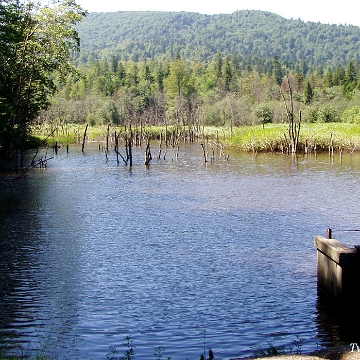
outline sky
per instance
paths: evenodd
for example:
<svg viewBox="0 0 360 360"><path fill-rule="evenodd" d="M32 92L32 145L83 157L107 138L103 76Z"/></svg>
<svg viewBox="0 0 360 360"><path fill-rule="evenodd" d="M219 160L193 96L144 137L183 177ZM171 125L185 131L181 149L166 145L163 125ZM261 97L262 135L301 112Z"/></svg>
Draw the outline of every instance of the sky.
<svg viewBox="0 0 360 360"><path fill-rule="evenodd" d="M343 24L360 26L360 2L356 0L329 1L329 0L245 0L145 0L76 0L76 2L89 12L137 11L177 11L198 12L204 14L232 13L238 10L260 10L272 12L287 18L300 19L304 21L320 22L327 24Z"/></svg>

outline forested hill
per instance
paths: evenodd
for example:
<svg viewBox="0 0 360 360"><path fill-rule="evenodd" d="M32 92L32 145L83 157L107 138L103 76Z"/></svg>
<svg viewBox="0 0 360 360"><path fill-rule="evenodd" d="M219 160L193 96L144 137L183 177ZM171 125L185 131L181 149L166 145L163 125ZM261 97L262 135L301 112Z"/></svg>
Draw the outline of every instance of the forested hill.
<svg viewBox="0 0 360 360"><path fill-rule="evenodd" d="M78 27L81 43L80 61L85 62L93 59L116 56L120 60L168 59L172 60L177 53L184 59L192 61L212 61L219 50L224 56L237 53L240 60L253 59L267 59L276 57L290 63L298 63L303 60L310 65L336 66L340 64L345 65L351 60L356 61L360 60L360 27L343 25L329 25L298 20L289 20L269 12L244 10L229 14L207 15L198 13L178 12L128 12L90 13Z"/></svg>

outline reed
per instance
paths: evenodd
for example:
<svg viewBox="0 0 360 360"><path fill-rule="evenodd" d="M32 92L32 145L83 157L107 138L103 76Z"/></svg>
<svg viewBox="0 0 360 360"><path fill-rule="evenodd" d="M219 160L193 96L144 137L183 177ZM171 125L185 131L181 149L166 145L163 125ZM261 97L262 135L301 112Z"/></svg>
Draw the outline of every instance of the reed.
<svg viewBox="0 0 360 360"><path fill-rule="evenodd" d="M64 126L55 127L47 124L43 124L45 125L33 127L31 130L32 136L35 136L46 142L48 146L53 146L57 143L63 145L80 143L82 142L86 124L67 124ZM97 126L95 127L89 126L86 135L88 141L96 141L106 136L106 126Z"/></svg>
<svg viewBox="0 0 360 360"><path fill-rule="evenodd" d="M302 124L300 135L299 149L313 151L327 150L329 146L333 146L334 150L342 150L355 151L360 149L360 125L356 124L334 123L317 123L315 124ZM235 129L233 137L227 140L227 144L241 149L245 151L282 151L286 146L285 134L287 129L285 124L267 124L264 129L261 125L243 127Z"/></svg>
<svg viewBox="0 0 360 360"><path fill-rule="evenodd" d="M263 127L262 125L246 126L231 129L227 127L203 127L196 132L196 136L199 138L205 137L222 143L227 146L235 147L245 151L273 152L282 151L287 147L285 136L287 132L287 124L267 124ZM340 123L307 123L301 125L299 149L311 151L318 150L316 151L327 150L331 145L335 151L340 149L350 151L355 151L360 150L360 124ZM33 129L32 135L46 140L48 146L54 146L56 143L64 145L78 143L82 142L83 137L86 125L68 124L65 129L63 128L53 130L48 126ZM166 130L168 134L174 131L180 134L189 131L189 127L183 127L170 125L168 126L145 126L140 129L135 127L134 131L142 131L143 136L153 139L159 139L161 133L164 137ZM107 134L107 126L103 125L99 126L89 126L87 132L86 137L87 141L96 141L100 142L105 141ZM112 126L110 130L110 137L115 133L120 134L126 131L126 126Z"/></svg>

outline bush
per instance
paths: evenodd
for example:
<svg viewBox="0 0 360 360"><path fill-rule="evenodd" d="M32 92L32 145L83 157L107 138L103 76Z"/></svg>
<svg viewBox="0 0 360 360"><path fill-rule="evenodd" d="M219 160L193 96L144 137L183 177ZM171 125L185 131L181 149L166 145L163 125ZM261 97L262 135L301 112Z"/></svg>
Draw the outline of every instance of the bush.
<svg viewBox="0 0 360 360"><path fill-rule="evenodd" d="M319 119L319 115L317 110L316 108L312 108L308 110L305 117L308 123L317 123Z"/></svg>
<svg viewBox="0 0 360 360"><path fill-rule="evenodd" d="M255 111L256 116L260 119L260 123L265 124L271 123L273 122L274 112L271 108L265 105L261 106L259 106Z"/></svg>
<svg viewBox="0 0 360 360"><path fill-rule="evenodd" d="M89 125L93 127L96 125L97 125L96 118L96 116L94 114L91 113L87 115L87 123L91 124Z"/></svg>
<svg viewBox="0 0 360 360"><path fill-rule="evenodd" d="M349 109L345 110L341 116L341 121L345 123L351 123L360 124L360 106L354 106Z"/></svg>
<svg viewBox="0 0 360 360"><path fill-rule="evenodd" d="M326 123L339 122L340 120L340 118L338 112L332 107L328 105L323 106L325 107L320 108L319 113L319 117L318 121L321 122Z"/></svg>

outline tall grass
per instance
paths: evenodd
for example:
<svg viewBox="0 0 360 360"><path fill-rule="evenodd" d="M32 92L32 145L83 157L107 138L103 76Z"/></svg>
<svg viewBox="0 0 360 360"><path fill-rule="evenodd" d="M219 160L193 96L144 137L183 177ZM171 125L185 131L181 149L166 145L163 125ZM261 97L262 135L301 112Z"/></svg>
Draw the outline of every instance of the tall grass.
<svg viewBox="0 0 360 360"><path fill-rule="evenodd" d="M232 133L229 127L209 127L201 128L198 137L204 136L221 142L228 146L232 146L240 149L244 151L283 151L286 147L287 124L267 124L263 127L262 125L248 126L233 128ZM360 124L338 123L316 123L312 124L301 124L299 149L304 149L307 144L309 151L316 149L318 150L327 149L332 145L336 151L340 149L351 151L355 151L360 149ZM32 134L46 141L49 146L57 144L70 144L82 142L84 131L86 125L68 124L66 126L53 129L49 126L45 125L37 128L33 128ZM166 129L169 133L175 130L180 132L188 130L188 127L183 129L175 126L150 126L142 128L142 131L151 138L164 134ZM101 126L88 126L86 141L105 141L107 134L107 126L103 125ZM117 134L125 131L125 127L117 126L119 127L112 126L109 131L112 136L116 130ZM141 131L138 128L134 127L134 131Z"/></svg>
<svg viewBox="0 0 360 360"><path fill-rule="evenodd" d="M40 126L34 126L32 129L32 135L36 136L45 141L46 141L47 145L52 146L56 143L61 144L73 144L82 142L86 124L67 124L62 126L56 127L48 124L44 124ZM86 137L88 141L97 141L102 139L106 137L107 131L107 126L97 126L95 127L89 126L87 130L87 137Z"/></svg>
<svg viewBox="0 0 360 360"><path fill-rule="evenodd" d="M317 123L315 124L302 124L300 134L300 148L304 149L306 145L310 151L315 149L319 150L328 148L333 145L335 151L341 149L351 151L360 150L360 125L356 124L334 123ZM287 146L286 145L287 124L267 124L264 128L260 125L243 127L235 129L232 137L227 142L228 145L232 145L245 151L278 151Z"/></svg>

